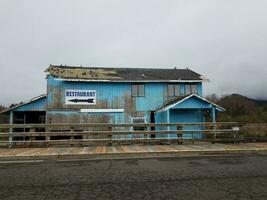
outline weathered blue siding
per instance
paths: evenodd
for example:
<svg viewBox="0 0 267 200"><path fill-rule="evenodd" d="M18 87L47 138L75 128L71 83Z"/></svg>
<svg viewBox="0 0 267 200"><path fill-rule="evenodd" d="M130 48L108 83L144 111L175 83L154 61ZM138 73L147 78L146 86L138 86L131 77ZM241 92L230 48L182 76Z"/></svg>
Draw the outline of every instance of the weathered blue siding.
<svg viewBox="0 0 267 200"><path fill-rule="evenodd" d="M202 83L197 83L198 87L197 86L198 95L202 97L203 95L203 90Z"/></svg>
<svg viewBox="0 0 267 200"><path fill-rule="evenodd" d="M46 107L47 101L46 97L45 97L38 99L34 101L28 103L20 106L16 108L15 108L11 111L46 111Z"/></svg>
<svg viewBox="0 0 267 200"><path fill-rule="evenodd" d="M167 99L167 83L145 83L145 97L137 97L136 100L136 111L150 111L154 110L159 107L162 106Z"/></svg>
<svg viewBox="0 0 267 200"><path fill-rule="evenodd" d="M124 106L125 102L125 96L131 95L131 85L128 83L112 83L112 84L104 82L74 82L68 81L56 80L50 76L48 78L48 108L51 109L64 109L64 108L68 109L87 108L120 108ZM89 90L96 90L96 95L97 101L96 105L65 105L65 100L64 95L66 89Z"/></svg>
<svg viewBox="0 0 267 200"><path fill-rule="evenodd" d="M167 111L162 111L164 112L155 113L155 122L158 123L167 123L167 115L168 115ZM167 128L168 127L159 126L155 128L157 129L155 130L166 130Z"/></svg>
<svg viewBox="0 0 267 200"><path fill-rule="evenodd" d="M107 123L124 123L124 118L123 113L84 113L77 111L47 111L48 116L49 115L54 115L52 116L59 118L57 119L62 119L59 123L69 123L73 122L72 119L77 117L78 115L79 117L79 122L82 123L100 123L103 118L107 119ZM96 120L92 121L88 120L89 119L93 117ZM68 121L64 121L65 118Z"/></svg>
<svg viewBox="0 0 267 200"><path fill-rule="evenodd" d="M171 108L174 109L212 109L214 106L211 104L200 99L196 97L192 97L180 103L173 107Z"/></svg>
<svg viewBox="0 0 267 200"><path fill-rule="evenodd" d="M201 122L205 122L203 111L195 109L171 109L170 112L170 121L171 123L175 123L179 122L184 123L193 122L191 123L197 122L195 123ZM191 137L198 138L202 138L202 134L201 133L197 133L191 132L193 133L189 133L183 134L183 138L193 138ZM182 130L201 130L204 128L200 126L184 126L183 125ZM175 134L170 134L169 137L177 137L177 135ZM176 130L176 127L172 127L172 130Z"/></svg>
<svg viewBox="0 0 267 200"><path fill-rule="evenodd" d="M191 123L198 122L205 122L204 114L203 110L193 109L170 109L169 112L169 122L172 123L184 123L193 122ZM167 118L168 114L167 110L162 112L156 113L156 123L166 123L168 122ZM200 133L185 133L187 134L183 134L183 138L193 138L191 137L198 138L202 138L202 134ZM203 128L204 127L198 126L184 126L183 125L182 130L202 130ZM164 138L168 137L169 138L177 138L177 134L157 134L157 137ZM157 127L156 130L177 130L177 126L164 127L166 126L160 126L162 127Z"/></svg>
<svg viewBox="0 0 267 200"><path fill-rule="evenodd" d="M119 123L118 119L125 123L130 123L132 117L146 117L146 121L150 123L150 112L162 106L166 101L170 99L167 95L167 87L168 83L162 82L143 83L145 86L145 97L131 97L131 87L132 83L128 82L82 82L59 80L49 75L47 78L47 110L52 111L59 110L63 112L76 111L77 113L71 117L70 115L56 115L52 112L48 112L48 120L49 118L52 124L60 121L77 122L81 122L79 110L83 108L100 109L124 109L124 113L115 113L106 118L101 118L100 123L109 123L107 122ZM69 89L82 90L96 90L96 105L65 105L65 91ZM88 117L88 122L97 120L94 114ZM181 94L183 96L185 84L180 82ZM202 84L198 82L198 89L199 93L202 93ZM100 114L105 115L105 112Z"/></svg>
<svg viewBox="0 0 267 200"><path fill-rule="evenodd" d="M191 122L194 123L205 122L205 110L210 110L211 116L212 119L215 120L215 115L214 115L216 107L214 105L195 96L191 96L191 97L179 103L170 105L165 107L165 110L156 112L156 123L168 123L166 122L175 123L180 123L178 122L185 123ZM204 136L200 133L196 133L193 132L191 133L182 134L184 138L201 138ZM200 126L184 126L183 125L182 130L202 130L206 127ZM176 138L178 134L167 134L169 135L158 134L158 137L167 137ZM158 127L157 130L167 129L172 130L177 130L177 127L171 126L173 127ZM169 116L168 118L168 114L169 112Z"/></svg>

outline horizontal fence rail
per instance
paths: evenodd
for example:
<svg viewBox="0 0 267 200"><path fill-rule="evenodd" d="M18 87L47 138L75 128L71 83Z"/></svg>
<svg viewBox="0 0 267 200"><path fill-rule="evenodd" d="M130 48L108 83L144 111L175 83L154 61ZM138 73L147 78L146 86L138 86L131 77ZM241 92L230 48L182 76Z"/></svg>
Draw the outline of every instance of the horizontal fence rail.
<svg viewBox="0 0 267 200"><path fill-rule="evenodd" d="M119 124L103 123L64 123L44 124L0 124L0 129L3 128L48 128L63 127L67 127L69 128L74 127L78 127L82 128L87 127L87 128L92 127L147 127L166 126L211 126L230 125L234 125L239 123L237 122L205 122L201 123L202 122L198 123L123 123Z"/></svg>
<svg viewBox="0 0 267 200"><path fill-rule="evenodd" d="M60 136L69 136L88 135L111 135L109 134L115 135L119 135L138 134L174 134L193 133L191 132L197 133L208 134L212 132L212 133L216 133L220 134L228 132L233 132L233 129L221 129L219 130L168 130L148 131L83 131L57 132L12 132L12 136L51 136L55 135ZM10 133L0 133L0 137L5 137L10 136Z"/></svg>
<svg viewBox="0 0 267 200"><path fill-rule="evenodd" d="M78 123L41 124L0 124L0 145L12 147L15 146L27 146L68 145L76 145L99 144L126 143L124 144L141 143L166 143L175 142L182 143L186 141L195 142L202 141L206 141L214 143L222 140L227 141L238 142L240 138L239 137L240 127L243 126L236 122L215 122L193 123L134 123L121 124L99 123L86 123L82 124Z"/></svg>

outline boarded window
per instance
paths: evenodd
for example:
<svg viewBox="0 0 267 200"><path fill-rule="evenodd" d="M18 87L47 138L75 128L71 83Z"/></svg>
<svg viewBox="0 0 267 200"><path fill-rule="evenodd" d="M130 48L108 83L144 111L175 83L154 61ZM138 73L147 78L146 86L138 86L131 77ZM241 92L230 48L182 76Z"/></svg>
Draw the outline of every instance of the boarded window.
<svg viewBox="0 0 267 200"><path fill-rule="evenodd" d="M180 85L178 84L176 84L174 89L175 91L175 96L180 96L181 92L180 94Z"/></svg>
<svg viewBox="0 0 267 200"><path fill-rule="evenodd" d="M190 84L186 84L185 87L185 95L187 95L191 94L191 89Z"/></svg>
<svg viewBox="0 0 267 200"><path fill-rule="evenodd" d="M132 85L132 96L134 97L138 96L138 85Z"/></svg>
<svg viewBox="0 0 267 200"><path fill-rule="evenodd" d="M185 95L192 94L198 94L197 88L197 84L186 84L185 87Z"/></svg>
<svg viewBox="0 0 267 200"><path fill-rule="evenodd" d="M197 94L197 85L195 84L191 84L191 93L193 94Z"/></svg>
<svg viewBox="0 0 267 200"><path fill-rule="evenodd" d="M135 97L144 97L145 95L145 91L144 84L132 84L132 96Z"/></svg>
<svg viewBox="0 0 267 200"><path fill-rule="evenodd" d="M169 84L168 87L168 96L171 97L175 96L174 93L174 85L173 84Z"/></svg>
<svg viewBox="0 0 267 200"><path fill-rule="evenodd" d="M139 84L141 85L137 85L139 86L138 89L138 96L145 96L144 85L143 84Z"/></svg>
<svg viewBox="0 0 267 200"><path fill-rule="evenodd" d="M168 95L169 97L180 96L180 85L178 84L168 84Z"/></svg>

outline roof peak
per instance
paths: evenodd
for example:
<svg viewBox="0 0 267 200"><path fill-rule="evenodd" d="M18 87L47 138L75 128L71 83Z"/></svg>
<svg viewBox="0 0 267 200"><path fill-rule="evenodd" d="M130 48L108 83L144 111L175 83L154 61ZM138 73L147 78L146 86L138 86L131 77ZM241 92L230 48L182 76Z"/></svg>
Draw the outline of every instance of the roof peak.
<svg viewBox="0 0 267 200"><path fill-rule="evenodd" d="M74 65L56 65L50 64L48 68L52 67L53 68L57 68L74 69L145 69L171 69L184 70L188 70L193 71L188 67L190 66L186 66L180 67L181 66L167 67L150 67L152 66L146 67L130 67L112 66L94 66Z"/></svg>
<svg viewBox="0 0 267 200"><path fill-rule="evenodd" d="M160 112L168 110L176 105L181 103L193 97L195 97L210 104L214 106L220 111L224 111L226 110L222 107L196 94L192 93L193 94L190 94L178 97L172 100L167 102L163 105L155 110L155 112Z"/></svg>

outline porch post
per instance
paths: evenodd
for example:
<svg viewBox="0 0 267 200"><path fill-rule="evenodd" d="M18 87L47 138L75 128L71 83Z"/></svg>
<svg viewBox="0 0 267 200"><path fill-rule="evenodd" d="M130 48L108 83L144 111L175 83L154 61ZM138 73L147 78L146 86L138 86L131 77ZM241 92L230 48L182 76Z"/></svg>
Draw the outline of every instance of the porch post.
<svg viewBox="0 0 267 200"><path fill-rule="evenodd" d="M216 121L216 110L213 106L212 111L212 122L214 123L212 127L213 127L214 132L213 133L213 139L212 143L214 143L216 138L216 123L215 125Z"/></svg>
<svg viewBox="0 0 267 200"><path fill-rule="evenodd" d="M213 106L212 111L212 122L215 123L216 121L216 110Z"/></svg>
<svg viewBox="0 0 267 200"><path fill-rule="evenodd" d="M9 130L9 147L13 146L12 145L12 138L13 128L10 127ZM9 124L12 125L13 123L13 111L11 111L9 117Z"/></svg>
<svg viewBox="0 0 267 200"><path fill-rule="evenodd" d="M170 122L170 113L168 108L167 113L167 123L169 124ZM167 129L168 130L170 130L170 127L168 124ZM168 132L167 137L170 138L170 134Z"/></svg>

